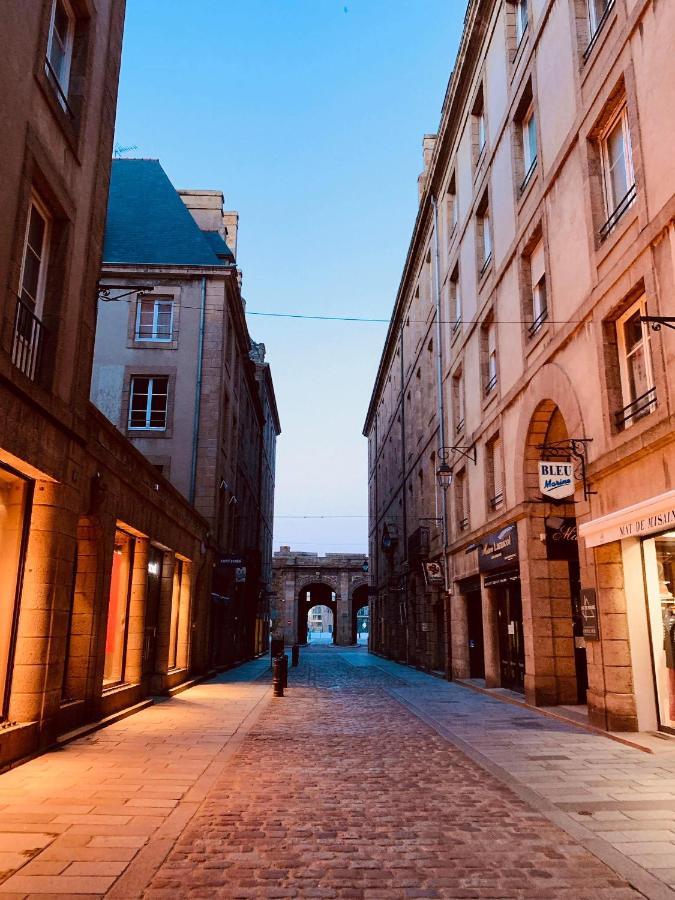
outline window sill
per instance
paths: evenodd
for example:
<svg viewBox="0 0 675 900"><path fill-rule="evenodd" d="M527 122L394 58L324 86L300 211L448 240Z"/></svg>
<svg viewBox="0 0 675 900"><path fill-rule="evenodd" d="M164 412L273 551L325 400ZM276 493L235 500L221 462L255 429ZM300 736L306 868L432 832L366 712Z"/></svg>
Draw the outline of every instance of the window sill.
<svg viewBox="0 0 675 900"><path fill-rule="evenodd" d="M128 439L132 440L135 438L156 438L160 439L172 437L172 429L168 427L165 429L134 429L126 427L123 432Z"/></svg>
<svg viewBox="0 0 675 900"><path fill-rule="evenodd" d="M178 349L178 341L174 339L169 341L147 340L133 338L127 341L127 347L130 349L136 349L143 350L147 349L158 350L174 350Z"/></svg>

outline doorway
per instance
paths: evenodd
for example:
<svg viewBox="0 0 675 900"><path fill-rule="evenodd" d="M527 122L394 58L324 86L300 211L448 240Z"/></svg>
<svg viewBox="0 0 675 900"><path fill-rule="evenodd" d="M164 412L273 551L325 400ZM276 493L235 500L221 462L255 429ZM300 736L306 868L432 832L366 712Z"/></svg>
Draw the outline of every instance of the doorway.
<svg viewBox="0 0 675 900"><path fill-rule="evenodd" d="M158 619L161 595L163 552L151 545L149 549L145 621L144 636L143 667L143 679L150 679L155 672L155 655L156 649Z"/></svg>
<svg viewBox="0 0 675 900"><path fill-rule="evenodd" d="M465 594L467 609L469 677L473 679L485 679L484 647L482 601L480 587L469 591Z"/></svg>
<svg viewBox="0 0 675 900"><path fill-rule="evenodd" d="M524 679L525 665L521 591L519 580L495 588L499 645L501 686L520 692L524 692Z"/></svg>

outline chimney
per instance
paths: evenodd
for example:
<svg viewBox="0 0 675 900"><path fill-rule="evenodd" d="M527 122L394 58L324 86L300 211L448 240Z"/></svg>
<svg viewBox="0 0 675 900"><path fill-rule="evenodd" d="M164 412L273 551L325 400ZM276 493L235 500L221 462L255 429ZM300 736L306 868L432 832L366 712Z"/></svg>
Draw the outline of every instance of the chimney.
<svg viewBox="0 0 675 900"><path fill-rule="evenodd" d="M437 138L436 134L426 134L423 139L423 170L418 179L418 186L419 200L420 203L426 187L429 169Z"/></svg>
<svg viewBox="0 0 675 900"><path fill-rule="evenodd" d="M184 189L177 192L190 212L198 226L203 231L218 232L225 241L236 259L237 232L238 228L238 212L227 212L223 211L224 197L221 191Z"/></svg>

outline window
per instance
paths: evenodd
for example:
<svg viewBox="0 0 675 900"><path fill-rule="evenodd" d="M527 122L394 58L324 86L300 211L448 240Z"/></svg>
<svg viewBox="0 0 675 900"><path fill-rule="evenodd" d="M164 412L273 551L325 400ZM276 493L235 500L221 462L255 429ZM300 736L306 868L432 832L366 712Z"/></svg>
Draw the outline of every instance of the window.
<svg viewBox="0 0 675 900"><path fill-rule="evenodd" d="M487 191L478 207L476 225L477 223L477 245L479 274L482 275L487 269L491 261L492 255L492 250L489 209Z"/></svg>
<svg viewBox="0 0 675 900"><path fill-rule="evenodd" d="M521 192L529 182L536 167L537 159L537 145L536 122L534 111L534 105L530 104L521 122L521 132L524 176L521 185Z"/></svg>
<svg viewBox="0 0 675 900"><path fill-rule="evenodd" d="M131 376L128 429L133 430L165 430L167 426L168 396L168 376Z"/></svg>
<svg viewBox="0 0 675 900"><path fill-rule="evenodd" d="M491 321L484 327L483 332L485 352L485 394L488 395L493 391L497 384L497 350L496 325L494 321Z"/></svg>
<svg viewBox="0 0 675 900"><path fill-rule="evenodd" d="M169 652L168 665L169 669L177 668L179 664L179 638L182 627L185 623L180 619L184 617L185 611L180 609L184 604L181 596L184 592L183 583L183 562L176 558L173 576L171 611L169 642ZM180 615L183 611L183 617Z"/></svg>
<svg viewBox="0 0 675 900"><path fill-rule="evenodd" d="M618 113L614 116L605 130L600 142L605 208L607 219L601 230L601 237L605 238L613 229L621 217L632 204L636 195L627 107L624 105Z"/></svg>
<svg viewBox="0 0 675 900"><path fill-rule="evenodd" d="M51 219L46 209L35 195L31 199L23 251L20 285L20 299L39 318L43 310L45 288L49 251L49 244Z"/></svg>
<svg viewBox="0 0 675 900"><path fill-rule="evenodd" d="M451 178L446 197L447 222L448 234L448 239L452 238L456 229L458 222L458 207L456 189L456 181L454 173Z"/></svg>
<svg viewBox="0 0 675 900"><path fill-rule="evenodd" d="M455 493L455 517L458 530L463 531L469 528L469 517L466 470L463 468L454 475Z"/></svg>
<svg viewBox="0 0 675 900"><path fill-rule="evenodd" d="M597 35L605 20L607 14L614 4L614 0L588 0L588 8L589 30L591 40L591 44L595 42L593 40Z"/></svg>
<svg viewBox="0 0 675 900"><path fill-rule="evenodd" d="M76 20L72 10L67 0L54 0L52 10L45 67L48 75L56 87L60 102L64 109L68 109L68 99Z"/></svg>
<svg viewBox="0 0 675 900"><path fill-rule="evenodd" d="M19 599L18 590L21 580L21 571L25 548L25 524L31 497L32 484L4 467L0 467L0 722L6 716L11 674L11 663L16 633L16 612Z"/></svg>
<svg viewBox="0 0 675 900"><path fill-rule="evenodd" d="M121 530L116 531L111 575L105 648L103 685L104 689L124 681L127 645L129 610L134 557L135 539Z"/></svg>
<svg viewBox="0 0 675 900"><path fill-rule="evenodd" d="M529 262L531 293L531 307L530 311L531 323L528 330L532 337L537 333L545 321L548 315L544 248L543 239L540 239L530 254Z"/></svg>
<svg viewBox="0 0 675 900"><path fill-rule="evenodd" d="M652 412L656 406L656 393L652 370L650 347L649 324L641 321L641 316L645 315L645 300L644 295L620 317L616 323L622 398L625 406L616 413L616 423L618 428L626 428L642 417Z"/></svg>
<svg viewBox="0 0 675 900"><path fill-rule="evenodd" d="M519 46L527 30L529 22L527 7L527 0L516 0L514 5L516 40L516 46Z"/></svg>
<svg viewBox="0 0 675 900"><path fill-rule="evenodd" d="M472 111L472 140L474 152L474 162L477 166L482 157L487 141L487 131L483 91L482 85L476 97Z"/></svg>
<svg viewBox="0 0 675 900"><path fill-rule="evenodd" d="M459 266L456 265L451 275L449 283L450 313L451 329L451 333L453 337L460 331L462 310L460 285L459 276Z"/></svg>
<svg viewBox="0 0 675 900"><path fill-rule="evenodd" d="M490 510L498 510L503 504L504 499L503 490L502 459L501 441L499 436L495 436L487 445L487 469L486 476L488 496L488 505Z"/></svg>
<svg viewBox="0 0 675 900"><path fill-rule="evenodd" d="M463 432L465 424L465 408L464 385L463 374L461 371L453 377L453 400L454 418L455 434L458 435Z"/></svg>
<svg viewBox="0 0 675 900"><path fill-rule="evenodd" d="M154 297L143 297L138 300L135 336L135 340L140 341L171 342L173 335L173 301L170 299Z"/></svg>

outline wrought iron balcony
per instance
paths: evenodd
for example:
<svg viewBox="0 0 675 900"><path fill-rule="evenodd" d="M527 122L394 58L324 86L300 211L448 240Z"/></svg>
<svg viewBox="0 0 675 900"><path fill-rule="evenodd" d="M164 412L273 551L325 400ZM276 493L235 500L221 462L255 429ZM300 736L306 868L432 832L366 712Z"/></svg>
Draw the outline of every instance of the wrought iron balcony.
<svg viewBox="0 0 675 900"><path fill-rule="evenodd" d="M464 517L458 520L458 527L460 531L462 531L468 529L469 525L469 519L468 517Z"/></svg>
<svg viewBox="0 0 675 900"><path fill-rule="evenodd" d="M528 327L529 336L533 337L539 330L548 317L548 310L545 306L544 308Z"/></svg>
<svg viewBox="0 0 675 900"><path fill-rule="evenodd" d="M533 175L536 169L537 161L537 156L535 156L530 165L527 171L524 176L519 188L519 193L522 194L525 190Z"/></svg>
<svg viewBox="0 0 675 900"><path fill-rule="evenodd" d="M600 238L604 241L614 228L620 219L636 198L636 184L634 183L629 189L624 197L620 201L615 209L600 229Z"/></svg>
<svg viewBox="0 0 675 900"><path fill-rule="evenodd" d="M609 15L615 4L615 0L607 0L603 14L598 22L587 46L583 53L584 62L586 62L591 54L599 36L607 20Z"/></svg>
<svg viewBox="0 0 675 900"><path fill-rule="evenodd" d="M12 348L12 363L28 377L36 381L39 375L45 334L45 330L39 318L34 314L33 309L20 298L17 299Z"/></svg>
<svg viewBox="0 0 675 900"><path fill-rule="evenodd" d="M490 394L495 388L497 384L497 375L495 372L489 379L486 384L484 391L485 395Z"/></svg>
<svg viewBox="0 0 675 900"><path fill-rule="evenodd" d="M502 491L500 491L489 499L489 505L492 510L496 510L503 502L503 498L504 496Z"/></svg>
<svg viewBox="0 0 675 900"><path fill-rule="evenodd" d="M615 413L615 423L617 428L622 430L631 425L635 421L651 413L656 408L656 388L653 387Z"/></svg>

